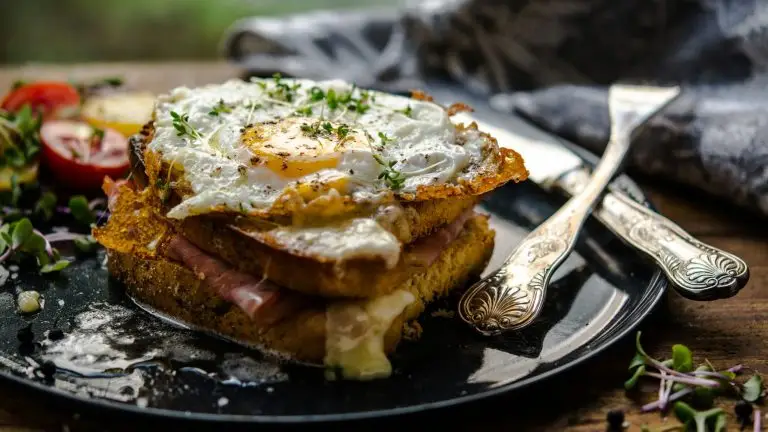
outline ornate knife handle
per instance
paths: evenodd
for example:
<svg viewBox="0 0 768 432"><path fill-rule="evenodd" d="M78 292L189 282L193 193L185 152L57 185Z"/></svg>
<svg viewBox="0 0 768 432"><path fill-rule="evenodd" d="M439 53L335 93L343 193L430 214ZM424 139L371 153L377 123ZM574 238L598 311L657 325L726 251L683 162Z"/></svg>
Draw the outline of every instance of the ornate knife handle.
<svg viewBox="0 0 768 432"><path fill-rule="evenodd" d="M736 295L749 279L749 268L745 261L734 255L697 240L674 223L633 200L620 191L611 191L604 196L599 206L593 211L593 215L627 243L653 259L661 268L676 291L683 296L690 299L704 301L727 298ZM554 186L562 189L569 194L577 194L587 185L590 175L586 168L568 173Z"/></svg>

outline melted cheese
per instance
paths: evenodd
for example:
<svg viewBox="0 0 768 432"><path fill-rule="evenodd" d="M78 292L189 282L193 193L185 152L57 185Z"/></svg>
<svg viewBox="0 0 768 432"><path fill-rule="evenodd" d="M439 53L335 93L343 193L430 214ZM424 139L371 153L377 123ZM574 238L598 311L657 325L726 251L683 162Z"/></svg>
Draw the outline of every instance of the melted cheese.
<svg viewBox="0 0 768 432"><path fill-rule="evenodd" d="M400 243L396 237L372 219L366 218L355 218L336 225L317 227L282 227L272 230L268 234L272 241L278 243L282 248L291 250L295 253L306 256L318 256L333 260L341 261L355 258L372 257L383 258L388 268L394 267L399 260L401 249Z"/></svg>
<svg viewBox="0 0 768 432"><path fill-rule="evenodd" d="M384 350L384 335L398 316L411 304L416 300L413 294L402 289L388 295L367 300L332 303L326 311L326 354L324 363L330 370L337 369L345 379L366 380L388 377L393 370Z"/></svg>

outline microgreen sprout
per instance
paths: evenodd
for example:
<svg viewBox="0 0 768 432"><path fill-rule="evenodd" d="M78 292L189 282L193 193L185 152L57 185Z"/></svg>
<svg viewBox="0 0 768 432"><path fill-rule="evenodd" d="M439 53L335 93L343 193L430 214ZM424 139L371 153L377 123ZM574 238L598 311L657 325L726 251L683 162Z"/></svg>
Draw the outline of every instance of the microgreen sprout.
<svg viewBox="0 0 768 432"><path fill-rule="evenodd" d="M35 158L41 147L39 132L43 117L34 113L29 105L25 105L14 113L0 111L0 150L0 166L10 165L15 168L20 168L26 166Z"/></svg>
<svg viewBox="0 0 768 432"><path fill-rule="evenodd" d="M382 145L385 145L390 142L394 141L394 138L392 138L388 136L384 133L380 131L377 135L381 141Z"/></svg>
<svg viewBox="0 0 768 432"><path fill-rule="evenodd" d="M408 106L404 108L399 110L395 110L395 112L400 113L410 118L412 117L413 111L411 105L408 105Z"/></svg>
<svg viewBox="0 0 768 432"><path fill-rule="evenodd" d="M58 251L51 246L51 242L42 234L33 227L29 219L23 218L15 222L3 224L0 228L0 263L12 258L20 259L24 257L35 257L41 273L48 273L60 271L69 265L69 261L60 258Z"/></svg>
<svg viewBox="0 0 768 432"><path fill-rule="evenodd" d="M311 106L304 106L306 107L298 108L296 111L296 115L305 116L311 116L313 112L313 110Z"/></svg>
<svg viewBox="0 0 768 432"><path fill-rule="evenodd" d="M289 85L283 81L281 74L275 73L273 76L274 88L266 93L272 98L281 101L292 102L296 95L296 91L302 86L298 83L292 84L294 85Z"/></svg>
<svg viewBox="0 0 768 432"><path fill-rule="evenodd" d="M310 89L309 96L310 94L310 100L313 102L317 102L322 100L325 98L325 94L323 90L320 88L316 86L315 86Z"/></svg>
<svg viewBox="0 0 768 432"><path fill-rule="evenodd" d="M232 109L232 107L226 104L223 99L220 99L218 103L208 112L208 115L213 116L219 116L222 114L227 113L231 113Z"/></svg>
<svg viewBox="0 0 768 432"><path fill-rule="evenodd" d="M659 378L658 400L647 404L640 409L644 412L659 410L663 411L674 402L674 413L687 429L698 432L721 431L725 428L726 416L721 408L711 408L716 396L729 396L736 397L747 403L754 403L761 399L765 393L761 375L755 373L746 381L738 380L738 373L745 369L741 364L718 372L707 360L694 369L693 356L689 348L680 344L672 345L672 358L662 361L649 356L640 343L641 332L637 332L636 341L636 353L628 366L632 376L623 384L627 390L633 389L642 377ZM696 411L697 406L705 411Z"/></svg>
<svg viewBox="0 0 768 432"><path fill-rule="evenodd" d="M396 190L401 189L404 185L406 177L402 173L394 168L396 161L391 161L387 162L382 159L380 155L374 154L373 156L375 160L383 169L381 173L379 174L378 179L383 179L384 181L391 189Z"/></svg>
<svg viewBox="0 0 768 432"><path fill-rule="evenodd" d="M202 137L189 123L189 116L186 114L180 114L172 110L170 113L173 120L173 126L177 132L177 136L182 136L187 135L195 139L202 139Z"/></svg>

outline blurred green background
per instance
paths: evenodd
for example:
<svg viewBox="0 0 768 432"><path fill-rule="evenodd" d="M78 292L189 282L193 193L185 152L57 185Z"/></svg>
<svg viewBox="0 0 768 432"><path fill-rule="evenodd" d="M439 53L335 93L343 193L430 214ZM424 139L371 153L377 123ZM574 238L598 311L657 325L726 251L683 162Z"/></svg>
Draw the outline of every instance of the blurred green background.
<svg viewBox="0 0 768 432"><path fill-rule="evenodd" d="M347 9L400 4L398 0L24 0L20 1L0 0L0 39L3 43L0 53L0 63L112 61L174 59L200 59L220 57L219 43L225 30L237 19L257 15L278 15L320 9Z"/></svg>

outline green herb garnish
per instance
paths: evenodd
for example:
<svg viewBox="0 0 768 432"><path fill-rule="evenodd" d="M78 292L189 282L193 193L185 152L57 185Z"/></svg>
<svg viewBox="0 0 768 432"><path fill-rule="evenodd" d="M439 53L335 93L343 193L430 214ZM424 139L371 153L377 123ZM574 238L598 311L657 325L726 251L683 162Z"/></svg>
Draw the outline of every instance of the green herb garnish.
<svg viewBox="0 0 768 432"><path fill-rule="evenodd" d="M232 107L227 105L223 100L224 99L220 99L218 103L208 112L208 115L213 116L219 116L224 113L231 113L232 109Z"/></svg>
<svg viewBox="0 0 768 432"><path fill-rule="evenodd" d="M311 124L303 123L300 127L301 131L306 135L312 138L316 138L323 132L320 127L321 121L316 122Z"/></svg>
<svg viewBox="0 0 768 432"><path fill-rule="evenodd" d="M195 139L202 139L202 137L189 123L189 116L186 114L179 114L174 111L171 111L171 116L173 120L173 126L177 132L177 136L182 136L187 135Z"/></svg>
<svg viewBox="0 0 768 432"><path fill-rule="evenodd" d="M40 115L35 115L29 105L24 105L21 109L14 113L0 111L0 166L10 165L15 168L21 168L33 162L41 147L39 132L42 120Z"/></svg>
<svg viewBox="0 0 768 432"><path fill-rule="evenodd" d="M277 73L273 74L274 88L268 92L268 94L271 98L288 102L292 102L296 96L296 92L300 87L301 85L297 83L293 85L288 85L287 83L283 82L281 74Z"/></svg>
<svg viewBox="0 0 768 432"><path fill-rule="evenodd" d="M90 235L85 236L74 239L74 243L76 247L80 252L87 253L92 252L96 247L98 243L96 242L95 238Z"/></svg>
<svg viewBox="0 0 768 432"><path fill-rule="evenodd" d="M385 145L390 142L394 141L394 138L392 138L388 136L384 133L382 132L378 132L378 134L377 134L381 141L382 145Z"/></svg>
<svg viewBox="0 0 768 432"><path fill-rule="evenodd" d="M399 110L396 110L394 111L400 113L410 118L412 117L412 108L409 104L407 107Z"/></svg>
<svg viewBox="0 0 768 432"><path fill-rule="evenodd" d="M97 142L101 142L104 138L105 132L104 130L99 128L93 127L92 133L91 136L91 140Z"/></svg>
<svg viewBox="0 0 768 432"><path fill-rule="evenodd" d="M394 168L396 161L385 162L379 155L374 154L373 156L376 161L383 169L381 173L379 174L378 179L383 179L384 181L391 189L396 190L401 189L404 185L406 177L402 173Z"/></svg>
<svg viewBox="0 0 768 432"><path fill-rule="evenodd" d="M85 225L90 225L95 222L94 216L85 197L82 195L77 195L70 197L68 206L73 217L79 222Z"/></svg>
<svg viewBox="0 0 768 432"><path fill-rule="evenodd" d="M38 215L47 221L51 219L54 213L57 201L57 196L52 192L48 191L42 194L42 195L36 203L34 207L34 214Z"/></svg>
<svg viewBox="0 0 768 432"><path fill-rule="evenodd" d="M697 411L689 405L681 401L674 403L674 412L677 418L683 423L687 430L694 430L697 432L720 432L724 431L727 418L724 411L720 408L712 408L705 411Z"/></svg>
<svg viewBox="0 0 768 432"><path fill-rule="evenodd" d="M339 105L339 100L334 89L329 89L326 93L325 97L326 101L327 104L330 109L333 110L337 109Z"/></svg>
<svg viewBox="0 0 768 432"><path fill-rule="evenodd" d="M4 262L12 257L15 258L22 258L25 256L36 258L41 273L47 273L59 271L69 265L69 261L61 259L57 251L53 248L45 237L33 228L32 224L27 218L23 218L15 222L3 224L0 228L0 263Z"/></svg>
<svg viewBox="0 0 768 432"><path fill-rule="evenodd" d="M307 117L312 115L313 111L311 106L305 106L307 107L300 108L296 110L296 115L304 116L308 116Z"/></svg>
<svg viewBox="0 0 768 432"><path fill-rule="evenodd" d="M700 432L719 431L725 430L727 418L721 408L712 408L717 396L728 396L742 400L741 404L758 402L764 395L764 388L761 376L756 372L745 382L738 378L738 374L746 369L741 364L718 372L707 359L695 369L692 352L689 348L680 344L673 345L671 358L662 361L649 356L640 343L641 332L637 332L636 341L636 353L628 366L632 376L623 384L627 390L634 389L641 377L651 377L659 380L659 399L643 406L642 411L663 410L674 403L674 411L679 420L684 424L685 430Z"/></svg>
<svg viewBox="0 0 768 432"><path fill-rule="evenodd" d="M325 94L323 90L320 88L315 86L310 89L310 100L313 102L317 102L323 100L324 97L325 99Z"/></svg>
<svg viewBox="0 0 768 432"><path fill-rule="evenodd" d="M159 197L162 203L167 202L170 197L171 193L171 187L170 183L158 178L155 184L155 186L159 193Z"/></svg>
<svg viewBox="0 0 768 432"><path fill-rule="evenodd" d="M346 138L350 131L351 130L349 126L345 124L341 124L336 130L336 133L338 137L342 139Z"/></svg>

